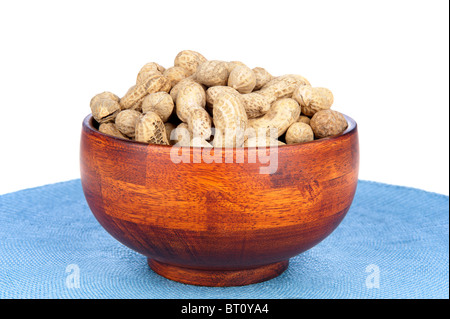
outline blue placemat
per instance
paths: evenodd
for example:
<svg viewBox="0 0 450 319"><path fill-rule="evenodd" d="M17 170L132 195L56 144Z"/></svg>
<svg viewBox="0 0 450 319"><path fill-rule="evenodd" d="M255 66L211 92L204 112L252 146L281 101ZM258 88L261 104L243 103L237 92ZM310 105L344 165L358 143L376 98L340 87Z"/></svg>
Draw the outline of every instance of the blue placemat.
<svg viewBox="0 0 450 319"><path fill-rule="evenodd" d="M125 247L110 236L99 224L90 211L84 198L79 180L73 180L0 196L0 298L280 298L449 298L449 197L414 189L370 182L360 181L354 202L346 217L337 229L325 240L310 250L292 259L288 270L280 276L267 282L247 286L219 288L190 286L163 278L149 269L145 257Z"/></svg>

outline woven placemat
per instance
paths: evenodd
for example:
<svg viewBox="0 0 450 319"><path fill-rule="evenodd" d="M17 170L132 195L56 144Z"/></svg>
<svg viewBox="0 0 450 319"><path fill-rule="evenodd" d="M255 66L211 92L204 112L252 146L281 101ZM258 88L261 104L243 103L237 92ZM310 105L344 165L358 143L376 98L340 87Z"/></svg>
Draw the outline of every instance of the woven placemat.
<svg viewBox="0 0 450 319"><path fill-rule="evenodd" d="M0 196L0 298L198 298L376 298L449 298L449 197L420 190L365 181L360 181L352 207L339 227L326 239L308 251L291 259L289 268L281 276L265 282L241 287L201 287L182 284L163 278L149 269L145 257L120 244L103 229L89 210L82 191L80 180L64 182L20 191Z"/></svg>

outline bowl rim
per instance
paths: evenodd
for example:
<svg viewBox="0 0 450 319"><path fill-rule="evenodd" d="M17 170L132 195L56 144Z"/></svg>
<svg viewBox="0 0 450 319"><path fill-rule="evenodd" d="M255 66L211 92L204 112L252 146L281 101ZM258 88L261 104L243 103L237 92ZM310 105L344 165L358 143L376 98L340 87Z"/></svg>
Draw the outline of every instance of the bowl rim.
<svg viewBox="0 0 450 319"><path fill-rule="evenodd" d="M112 136L101 132L93 126L93 122L95 121L91 113L84 118L82 125L83 129L88 130L91 134L95 135L100 136L106 139L110 139L123 144L138 145L142 145L147 147L156 148L162 148L166 149L174 147L172 145L150 144L133 140L124 139L119 137ZM303 143L292 144L278 145L272 146L278 148L298 148L306 145L310 145L316 143L322 143L325 141L331 141L339 139L356 132L357 128L357 123L354 119L349 116L345 114L341 113L344 117L348 124L347 129L343 132L339 134L332 136L324 138L316 139L312 141ZM265 148L258 146L256 147L225 148L221 148L221 150L229 150L255 148ZM190 146L189 149L201 149L205 147L194 147ZM270 148L271 146L266 146L266 148Z"/></svg>

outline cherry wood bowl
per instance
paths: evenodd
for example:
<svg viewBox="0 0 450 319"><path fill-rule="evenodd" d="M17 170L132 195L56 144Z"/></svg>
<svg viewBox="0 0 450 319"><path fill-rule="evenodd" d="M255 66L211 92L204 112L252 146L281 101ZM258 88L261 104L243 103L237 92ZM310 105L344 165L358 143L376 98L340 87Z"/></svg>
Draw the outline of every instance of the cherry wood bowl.
<svg viewBox="0 0 450 319"><path fill-rule="evenodd" d="M89 115L83 120L81 140L81 182L88 205L99 222L110 234L123 244L147 257L149 266L157 273L169 279L189 284L208 286L235 286L256 283L276 277L288 267L289 259L311 248L329 235L340 223L348 211L353 200L358 181L359 153L357 126L354 120L346 116L349 125L346 131L340 135L302 144L280 146L272 151L277 157L277 170L271 174L261 174L261 167L268 166L257 159L253 164L246 161L251 152L248 148L241 149L246 157L244 163L236 163L237 149L220 150L223 163L193 163L197 148L190 148L190 163L174 163L170 155L172 146L152 145L111 137L99 132L95 120ZM225 163L226 156L233 156L233 163Z"/></svg>

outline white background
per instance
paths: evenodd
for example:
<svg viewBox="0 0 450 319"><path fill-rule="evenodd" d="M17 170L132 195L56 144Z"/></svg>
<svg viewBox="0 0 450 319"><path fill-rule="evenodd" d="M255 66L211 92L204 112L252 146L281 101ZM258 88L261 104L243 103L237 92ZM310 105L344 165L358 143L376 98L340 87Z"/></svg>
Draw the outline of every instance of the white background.
<svg viewBox="0 0 450 319"><path fill-rule="evenodd" d="M79 177L79 143L82 119L90 112L89 101L94 94L107 90L122 96L134 82L138 71L145 63L153 61L169 67L177 53L185 48L199 51L209 59L242 61L251 67L262 66L275 75L298 73L309 79L313 86L329 87L335 95L334 109L350 115L359 124L361 157L360 178L414 187L445 194L449 194L449 15L449 2L445 0L415 1L317 1L110 1L41 1L0 1L0 194Z"/></svg>

